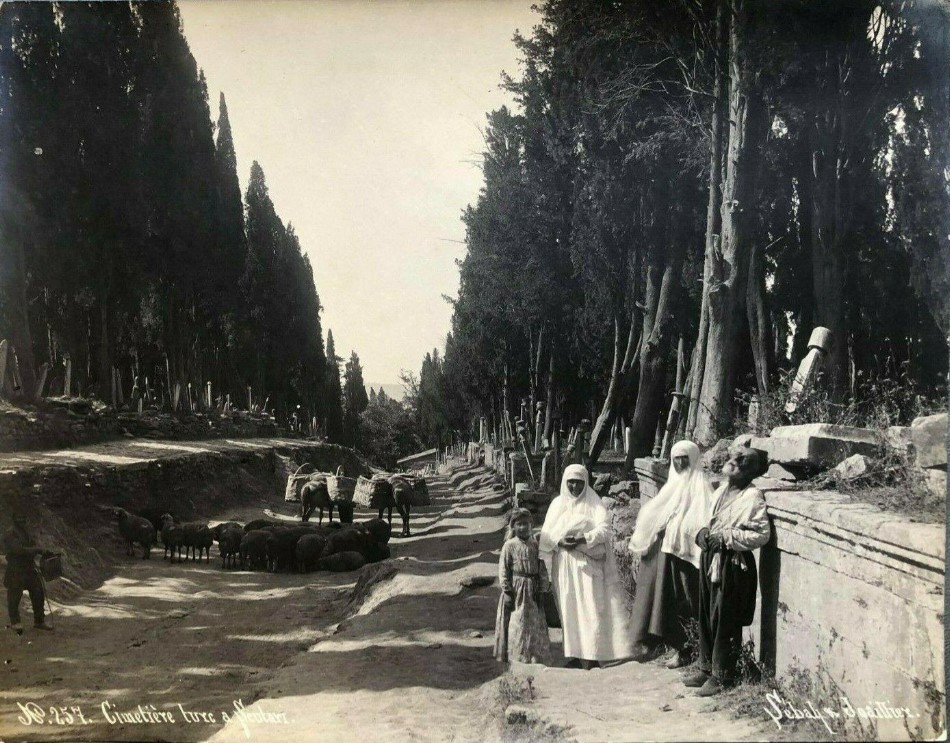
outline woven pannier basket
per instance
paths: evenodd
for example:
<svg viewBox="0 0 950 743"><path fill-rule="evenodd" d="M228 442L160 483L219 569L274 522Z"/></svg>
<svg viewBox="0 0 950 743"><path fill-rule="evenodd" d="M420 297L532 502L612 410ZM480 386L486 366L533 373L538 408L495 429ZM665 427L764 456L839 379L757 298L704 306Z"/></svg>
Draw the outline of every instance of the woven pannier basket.
<svg viewBox="0 0 950 743"><path fill-rule="evenodd" d="M391 491L388 485L387 476L375 476L371 479L362 477L358 479L354 500L355 504L365 508L378 509L393 505Z"/></svg>
<svg viewBox="0 0 950 743"><path fill-rule="evenodd" d="M327 483L330 500L334 502L345 502L349 503L353 501L354 496L357 483L357 479L338 475L331 475L327 477Z"/></svg>
<svg viewBox="0 0 950 743"><path fill-rule="evenodd" d="M302 487L312 476L314 468L312 464L308 463L303 463L292 475L288 476L285 492L285 502L300 502L300 491Z"/></svg>

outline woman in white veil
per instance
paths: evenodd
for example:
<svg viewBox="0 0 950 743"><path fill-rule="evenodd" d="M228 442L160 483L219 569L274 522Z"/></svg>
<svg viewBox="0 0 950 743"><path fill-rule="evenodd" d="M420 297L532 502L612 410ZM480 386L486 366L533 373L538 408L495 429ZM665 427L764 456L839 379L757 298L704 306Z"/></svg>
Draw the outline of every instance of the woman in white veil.
<svg viewBox="0 0 950 743"><path fill-rule="evenodd" d="M603 662L629 658L634 653L628 614L623 598L623 590L611 542L607 510L589 484L587 469L579 464L565 468L559 495L551 503L540 533L539 552L547 567L561 619L566 666L589 669Z"/></svg>
<svg viewBox="0 0 950 743"><path fill-rule="evenodd" d="M691 662L685 651L687 638L686 625L698 616L698 571L701 553L694 540L699 530L709 522L713 492L701 464L699 447L688 441L680 441L672 447L669 477L659 493L641 508L629 546L631 551L641 556L632 617L633 638L636 644L635 659L643 661L655 658L665 645L678 651L667 665L674 669Z"/></svg>

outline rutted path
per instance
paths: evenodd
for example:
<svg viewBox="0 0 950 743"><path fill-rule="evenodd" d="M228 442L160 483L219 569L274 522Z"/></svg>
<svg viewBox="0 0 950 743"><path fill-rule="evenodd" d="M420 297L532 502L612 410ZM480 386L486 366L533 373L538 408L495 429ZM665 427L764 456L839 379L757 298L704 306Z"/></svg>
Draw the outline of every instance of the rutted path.
<svg viewBox="0 0 950 743"><path fill-rule="evenodd" d="M216 565L170 565L160 560L128 562L101 587L54 606L55 634L1 635L0 654L5 661L0 688L0 740L337 741L485 741L499 738L492 715L501 668L491 654L497 586L465 587L461 583L470 577L495 578L504 503L485 471L471 469L429 481L433 505L413 516L413 538L392 540L394 559L354 574L279 575L222 570ZM765 736L762 728L714 710L716 704L684 695L676 673L655 665L631 664L590 672L532 666L516 667L515 675L532 675L536 699L525 702L532 714L568 727L565 735L579 740L748 739ZM108 723L103 716L104 701L115 710L171 712L176 722ZM93 725L58 725L50 708L79 706ZM28 727L20 723L17 702L42 704L49 722ZM182 711L213 714L216 718L183 722ZM236 701L246 706L246 714L234 715ZM242 517L261 515L249 507Z"/></svg>

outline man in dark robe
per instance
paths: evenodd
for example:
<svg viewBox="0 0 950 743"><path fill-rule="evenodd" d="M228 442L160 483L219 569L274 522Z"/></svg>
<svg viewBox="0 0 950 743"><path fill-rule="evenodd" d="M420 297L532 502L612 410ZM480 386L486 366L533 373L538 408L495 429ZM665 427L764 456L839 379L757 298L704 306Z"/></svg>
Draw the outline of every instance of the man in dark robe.
<svg viewBox="0 0 950 743"><path fill-rule="evenodd" d="M2 546L7 562L3 581L7 592L7 605L11 628L19 634L23 632L19 608L24 590L29 593L33 611L34 627L41 630L53 630L45 621L45 590L43 580L35 560L37 556L43 554L44 550L36 546L25 524L18 518L14 516L13 525L4 533Z"/></svg>

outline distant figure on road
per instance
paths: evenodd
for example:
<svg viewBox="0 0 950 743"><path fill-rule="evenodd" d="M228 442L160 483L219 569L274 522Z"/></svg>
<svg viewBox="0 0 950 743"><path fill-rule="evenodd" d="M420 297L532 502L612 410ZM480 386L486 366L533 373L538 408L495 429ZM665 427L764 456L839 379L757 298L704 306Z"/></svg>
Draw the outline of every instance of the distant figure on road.
<svg viewBox="0 0 950 743"><path fill-rule="evenodd" d="M36 546L25 524L20 517L14 516L12 526L4 533L2 546L7 562L4 578L4 585L7 591L7 605L11 628L19 634L23 631L20 616L19 608L24 590L29 593L33 610L34 628L42 630L53 630L45 621L45 593L43 581L35 560L36 556L43 554L44 550Z"/></svg>
<svg viewBox="0 0 950 743"><path fill-rule="evenodd" d="M635 660L643 662L655 658L667 645L678 652L666 665L670 668L678 668L693 662L687 653L687 626L697 620L699 604L699 569L702 552L695 542L696 535L710 520L713 490L702 468L699 448L691 441L680 441L671 448L671 464L668 479L656 496L641 507L629 545L631 551L641 556L632 620L636 650Z"/></svg>
<svg viewBox="0 0 950 743"><path fill-rule="evenodd" d="M624 603L623 589L610 539L607 511L600 498L590 486L587 469L577 464L566 467L562 480L560 495L552 501L540 534L539 548L542 558L551 563L550 573L562 624L566 667L590 669L604 662L629 658L634 654L629 614Z"/></svg>
<svg viewBox="0 0 950 743"><path fill-rule="evenodd" d="M551 659L548 629L542 603L542 595L552 590L544 562L539 558L538 545L531 533L532 523L530 511L518 507L511 512L506 541L502 548L499 563L499 582L502 590L496 615L495 658L500 661L516 660L521 662L549 664Z"/></svg>
<svg viewBox="0 0 950 743"><path fill-rule="evenodd" d="M769 542L771 530L764 497L758 489L751 486L752 480L764 472L767 465L764 453L752 448L733 449L721 472L729 479L714 493L710 522L697 534L696 543L703 550L700 567L699 616L700 670L685 679L686 686L699 687L699 696L714 696L733 683L742 643L742 627L752 624L757 587L757 570L751 551Z"/></svg>

